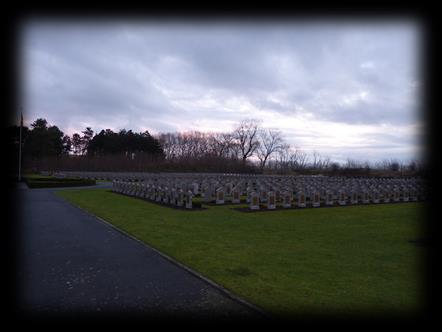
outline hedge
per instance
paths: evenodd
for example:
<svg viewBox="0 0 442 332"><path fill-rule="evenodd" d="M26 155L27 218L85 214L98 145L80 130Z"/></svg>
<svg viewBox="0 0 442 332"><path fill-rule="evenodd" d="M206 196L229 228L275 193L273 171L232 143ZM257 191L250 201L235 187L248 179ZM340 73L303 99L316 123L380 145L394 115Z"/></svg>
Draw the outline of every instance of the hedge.
<svg viewBox="0 0 442 332"><path fill-rule="evenodd" d="M95 180L85 179L77 179L67 178L63 179L63 178L59 179L55 178L47 179L28 179L28 177L25 181L29 188L47 188L62 187L85 186L89 186L97 184Z"/></svg>

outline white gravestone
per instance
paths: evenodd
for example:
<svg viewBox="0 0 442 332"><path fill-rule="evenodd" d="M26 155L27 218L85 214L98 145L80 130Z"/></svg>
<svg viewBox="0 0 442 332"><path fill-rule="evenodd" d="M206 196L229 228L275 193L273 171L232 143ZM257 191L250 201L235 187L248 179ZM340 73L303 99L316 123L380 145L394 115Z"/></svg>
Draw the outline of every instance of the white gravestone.
<svg viewBox="0 0 442 332"><path fill-rule="evenodd" d="M413 201L417 201L417 197L416 190L412 189L410 192L410 200Z"/></svg>
<svg viewBox="0 0 442 332"><path fill-rule="evenodd" d="M260 195L260 201L264 203L268 202L267 201L267 191L265 190L261 190Z"/></svg>
<svg viewBox="0 0 442 332"><path fill-rule="evenodd" d="M313 195L313 199L312 206L315 207L319 207L320 205L320 196L319 192L314 192Z"/></svg>
<svg viewBox="0 0 442 332"><path fill-rule="evenodd" d="M259 205L259 197L257 193L253 191L251 194L250 209L253 210L259 210L260 206Z"/></svg>
<svg viewBox="0 0 442 332"><path fill-rule="evenodd" d="M188 209L192 209L192 198L193 196L192 191L189 190L186 195L185 208Z"/></svg>
<svg viewBox="0 0 442 332"><path fill-rule="evenodd" d="M369 197L369 195L367 191L364 191L362 194L362 203L364 204L368 204L370 202Z"/></svg>
<svg viewBox="0 0 442 332"><path fill-rule="evenodd" d="M240 192L238 188L236 187L235 187L232 192L232 203L236 204L240 203Z"/></svg>
<svg viewBox="0 0 442 332"><path fill-rule="evenodd" d="M169 202L169 197L168 193L169 191L168 187L165 187L164 190L162 197L162 202L166 204L170 203Z"/></svg>
<svg viewBox="0 0 442 332"><path fill-rule="evenodd" d="M325 204L328 206L332 206L334 204L333 201L333 195L331 191L327 191L325 200Z"/></svg>
<svg viewBox="0 0 442 332"><path fill-rule="evenodd" d="M225 199L224 195L224 191L223 188L219 188L218 190L217 188L216 195L216 204L224 204L224 199Z"/></svg>
<svg viewBox="0 0 442 332"><path fill-rule="evenodd" d="M272 210L276 208L276 197L275 192L271 191L267 193L267 209L268 209Z"/></svg>
<svg viewBox="0 0 442 332"><path fill-rule="evenodd" d="M291 196L290 192L284 192L282 196L283 198L283 207L286 208L290 208L291 206Z"/></svg>
<svg viewBox="0 0 442 332"><path fill-rule="evenodd" d="M155 198L156 202L160 202L162 201L163 189L160 187L159 187L156 192L156 196Z"/></svg>
<svg viewBox="0 0 442 332"><path fill-rule="evenodd" d="M203 194L203 201L207 203L212 201L212 189L210 187L206 187L205 189L204 187Z"/></svg>
<svg viewBox="0 0 442 332"><path fill-rule="evenodd" d="M298 200L297 207L304 208L306 207L306 198L304 192L302 192L302 191L298 193Z"/></svg>
<svg viewBox="0 0 442 332"><path fill-rule="evenodd" d="M344 191L340 191L338 195L338 204L342 206L346 205L346 196Z"/></svg>
<svg viewBox="0 0 442 332"><path fill-rule="evenodd" d="M251 202L251 198L252 190L249 188L247 188L247 190L246 203L250 203Z"/></svg>
<svg viewBox="0 0 442 332"><path fill-rule="evenodd" d="M408 190L403 190L402 194L402 198L403 202L408 202L409 200L409 194Z"/></svg>
<svg viewBox="0 0 442 332"><path fill-rule="evenodd" d="M378 203L380 202L380 196L378 191L374 191L372 194L372 199L373 203L377 204Z"/></svg>
<svg viewBox="0 0 442 332"><path fill-rule="evenodd" d="M182 189L179 189L178 192L177 206L182 207L184 204L184 193Z"/></svg>
<svg viewBox="0 0 442 332"><path fill-rule="evenodd" d="M156 194L156 187L154 186L152 186L150 190L150 200L153 201L155 200Z"/></svg>

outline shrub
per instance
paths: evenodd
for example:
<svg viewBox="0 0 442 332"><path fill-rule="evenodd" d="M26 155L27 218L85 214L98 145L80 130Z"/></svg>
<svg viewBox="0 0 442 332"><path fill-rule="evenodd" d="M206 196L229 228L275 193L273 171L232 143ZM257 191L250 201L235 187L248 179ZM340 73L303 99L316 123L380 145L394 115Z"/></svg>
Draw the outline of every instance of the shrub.
<svg viewBox="0 0 442 332"><path fill-rule="evenodd" d="M192 208L202 208L202 203L200 202L192 202Z"/></svg>
<svg viewBox="0 0 442 332"><path fill-rule="evenodd" d="M39 179L25 178L26 185L30 188L47 188L64 187L83 186L87 186L96 185L96 180L82 179L62 178L64 179L51 178Z"/></svg>

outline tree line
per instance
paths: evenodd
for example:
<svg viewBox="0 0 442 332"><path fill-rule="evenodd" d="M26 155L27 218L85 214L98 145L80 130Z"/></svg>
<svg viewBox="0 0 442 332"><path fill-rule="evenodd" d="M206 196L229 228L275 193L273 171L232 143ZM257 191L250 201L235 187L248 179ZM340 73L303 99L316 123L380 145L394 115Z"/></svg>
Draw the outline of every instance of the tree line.
<svg viewBox="0 0 442 332"><path fill-rule="evenodd" d="M25 157L32 160L39 159L45 157L52 157L72 155L76 156L83 155L93 156L95 155L122 154L126 155L139 152L144 152L156 155L163 155L163 151L158 140L151 136L148 131L137 133L123 129L116 133L109 129L103 130L99 133L94 135L94 131L89 127L80 133L75 133L71 136L64 134L56 125L49 125L46 119L40 118L31 123L30 128L22 126L22 152ZM20 126L13 126L8 128L9 132L9 141L10 147L14 150L18 150Z"/></svg>
<svg viewBox="0 0 442 332"><path fill-rule="evenodd" d="M349 159L344 163L335 162L328 156L322 155L315 151L309 154L302 150L287 143L281 131L262 127L262 123L254 119L246 119L238 123L231 132L203 132L199 131L162 133L153 136L147 131L138 133L124 129L117 132L108 129L95 133L89 126L79 133L75 133L71 136L64 134L57 126L48 124L45 119L39 118L28 127L22 127L22 149L24 166L35 170L41 168L67 170L158 171L229 172L265 173L286 174L311 174L320 173L338 175L367 175L375 171L391 174L421 174L424 170L424 165L416 159L407 164L392 159L374 163L357 161ZM9 149L17 156L20 126L8 127L9 133Z"/></svg>

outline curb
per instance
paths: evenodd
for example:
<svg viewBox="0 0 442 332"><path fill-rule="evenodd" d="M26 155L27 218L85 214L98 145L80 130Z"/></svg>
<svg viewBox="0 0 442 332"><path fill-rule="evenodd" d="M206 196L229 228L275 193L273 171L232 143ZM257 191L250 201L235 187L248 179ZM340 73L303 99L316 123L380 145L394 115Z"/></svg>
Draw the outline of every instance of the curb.
<svg viewBox="0 0 442 332"><path fill-rule="evenodd" d="M109 222L104 219L93 214L76 205L60 196L56 196L69 204L74 207L91 216L95 218L102 223L108 226L129 238L135 241L152 250L168 261L183 269L189 273L204 281L231 299L253 310L261 315L265 318L271 319L273 317L262 309L250 303L236 295L231 292L222 286L207 278L202 275L196 271L178 261L146 243L123 230L115 226ZM54 190L52 193L56 192Z"/></svg>

